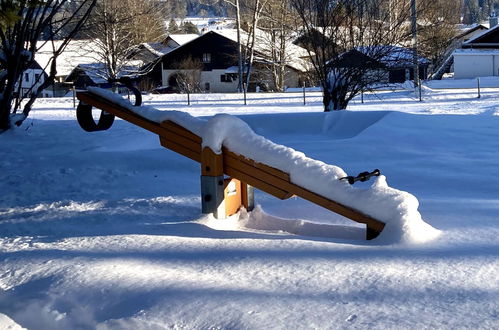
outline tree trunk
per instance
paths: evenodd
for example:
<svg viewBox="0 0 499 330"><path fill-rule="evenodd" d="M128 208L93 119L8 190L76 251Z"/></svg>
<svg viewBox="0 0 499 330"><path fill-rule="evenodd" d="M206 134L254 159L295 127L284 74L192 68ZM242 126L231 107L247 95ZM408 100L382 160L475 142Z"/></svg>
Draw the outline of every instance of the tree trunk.
<svg viewBox="0 0 499 330"><path fill-rule="evenodd" d="M10 120L11 104L11 100L10 93L4 93L2 98L0 98L0 132L7 130L11 128Z"/></svg>
<svg viewBox="0 0 499 330"><path fill-rule="evenodd" d="M2 97L0 97L0 132L11 128L10 116L12 108L13 94L15 87L15 77L13 77L12 71L8 72L7 81L4 88L2 92Z"/></svg>
<svg viewBox="0 0 499 330"><path fill-rule="evenodd" d="M348 89L344 86L336 86L334 87L326 86L326 88L323 88L323 103L325 112L342 110L346 109L350 100L348 96Z"/></svg>

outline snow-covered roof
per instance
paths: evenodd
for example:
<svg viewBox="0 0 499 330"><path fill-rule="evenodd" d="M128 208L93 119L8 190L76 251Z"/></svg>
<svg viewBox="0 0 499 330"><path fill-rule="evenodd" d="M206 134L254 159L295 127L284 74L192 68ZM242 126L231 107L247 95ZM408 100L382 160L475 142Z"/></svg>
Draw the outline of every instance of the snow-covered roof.
<svg viewBox="0 0 499 330"><path fill-rule="evenodd" d="M141 45L154 55L159 57L165 55L177 47L175 47L165 46L164 44L160 42L155 42L157 43L142 43Z"/></svg>
<svg viewBox="0 0 499 330"><path fill-rule="evenodd" d="M369 57L371 54L375 54L375 58L388 67L392 68L397 67L409 65L413 65L413 50L408 48L390 45L383 46L359 47L356 49ZM426 65L430 64L430 61L424 57L418 56L418 63L421 65Z"/></svg>
<svg viewBox="0 0 499 330"><path fill-rule="evenodd" d="M168 34L167 40L170 39L174 41L179 46L181 46L199 37L199 35L197 34L170 34L169 36Z"/></svg>
<svg viewBox="0 0 499 330"><path fill-rule="evenodd" d="M477 39L481 38L486 35L490 34L499 30L499 25L497 25L485 31L484 31L481 33L470 39L463 44L463 46L466 45L476 42Z"/></svg>
<svg viewBox="0 0 499 330"><path fill-rule="evenodd" d="M226 74L237 74L239 71L239 67L237 66L232 66L228 68L225 71Z"/></svg>
<svg viewBox="0 0 499 330"><path fill-rule="evenodd" d="M462 25L458 27L460 34L454 38L461 38L471 33L475 32L479 33L481 33L476 31L481 30L488 30L488 27L485 26L481 24L475 24L471 25Z"/></svg>
<svg viewBox="0 0 499 330"><path fill-rule="evenodd" d="M74 67L80 64L90 64L98 61L97 55L92 50L98 48L94 40L71 40L63 52L57 57L57 76L68 76ZM41 67L47 71L51 70L48 65L53 55L53 48L51 42L38 41L37 46L38 50L35 54L35 60L39 63ZM58 40L53 42L56 49L62 44L62 41Z"/></svg>
<svg viewBox="0 0 499 330"><path fill-rule="evenodd" d="M105 64L101 63L87 63L85 64L80 64L75 67L71 72L72 73L76 70L80 70L84 72L95 84L104 84L108 82L107 77L107 72ZM131 66L127 66L122 68L120 72L119 77L137 73L139 67Z"/></svg>

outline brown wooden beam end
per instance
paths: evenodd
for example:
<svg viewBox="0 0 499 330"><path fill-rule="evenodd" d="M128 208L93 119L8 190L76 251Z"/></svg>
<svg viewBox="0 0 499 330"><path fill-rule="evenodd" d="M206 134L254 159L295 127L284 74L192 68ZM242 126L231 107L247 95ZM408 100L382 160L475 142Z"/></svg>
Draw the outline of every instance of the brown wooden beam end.
<svg viewBox="0 0 499 330"><path fill-rule="evenodd" d="M204 147L201 153L201 169L202 175L207 176L223 176L224 172L223 162L223 158L222 154L217 154L208 147Z"/></svg>

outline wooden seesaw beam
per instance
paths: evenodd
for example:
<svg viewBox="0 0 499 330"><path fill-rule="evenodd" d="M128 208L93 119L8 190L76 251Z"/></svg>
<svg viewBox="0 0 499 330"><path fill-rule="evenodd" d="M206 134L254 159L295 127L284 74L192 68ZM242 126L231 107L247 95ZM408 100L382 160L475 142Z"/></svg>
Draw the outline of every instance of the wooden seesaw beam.
<svg viewBox="0 0 499 330"><path fill-rule="evenodd" d="M289 174L261 163L256 162L241 155L235 154L223 146L221 154L216 154L209 148L202 149L202 138L170 120L159 123L147 119L125 108L89 91L77 92L77 97L81 102L104 111L152 132L158 135L162 146L200 163L202 175L202 189L203 213L217 212L218 204L229 198L224 190L230 182L222 176L225 175L240 181L242 194L242 203L246 208L250 207L249 203L247 184L281 199L286 199L293 196L298 196L352 220L366 225L366 239L370 240L378 236L386 224L361 212L308 190L291 182ZM221 186L210 190L203 189L203 187L212 187Z"/></svg>

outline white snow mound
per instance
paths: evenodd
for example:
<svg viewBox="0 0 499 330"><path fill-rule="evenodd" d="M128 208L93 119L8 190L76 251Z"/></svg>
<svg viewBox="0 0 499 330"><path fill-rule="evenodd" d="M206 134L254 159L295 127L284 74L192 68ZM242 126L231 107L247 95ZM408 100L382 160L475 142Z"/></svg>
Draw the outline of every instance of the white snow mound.
<svg viewBox="0 0 499 330"><path fill-rule="evenodd" d="M89 88L89 90L113 102L121 105L152 121L159 122L170 120L201 136L203 141L203 147L209 147L216 153L220 153L223 145L233 152L288 173L292 182L306 189L347 206L358 210L386 224L385 228L376 241L386 243L420 243L429 241L437 237L441 232L424 222L418 210L419 203L416 197L408 193L388 186L385 176L378 176L370 188L366 189L357 188L339 179L348 175L342 168L309 158L303 153L282 145L277 144L257 134L242 120L237 117L226 114L219 114L206 121L194 117L184 112L176 111L162 111L147 106L135 107L118 95L106 90L95 88Z"/></svg>
<svg viewBox="0 0 499 330"><path fill-rule="evenodd" d="M0 329L5 330L21 330L26 329L22 327L6 315L1 313L0 314Z"/></svg>

